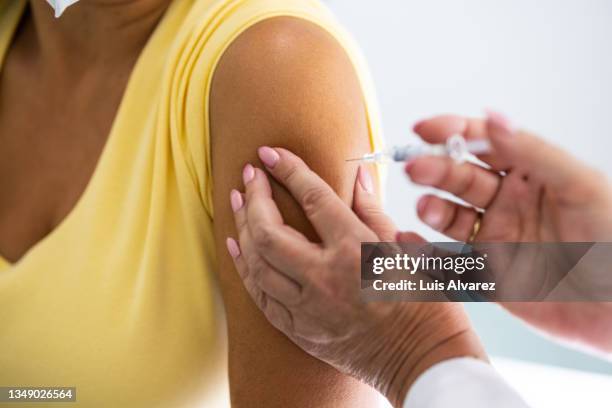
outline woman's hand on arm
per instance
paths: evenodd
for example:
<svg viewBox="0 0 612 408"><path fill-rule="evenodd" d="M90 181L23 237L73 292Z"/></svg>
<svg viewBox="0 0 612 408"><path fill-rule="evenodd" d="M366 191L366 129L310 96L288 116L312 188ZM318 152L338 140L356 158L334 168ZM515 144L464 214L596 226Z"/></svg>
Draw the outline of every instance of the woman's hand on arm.
<svg viewBox="0 0 612 408"><path fill-rule="evenodd" d="M261 22L240 35L225 53L216 71L211 94L211 118L215 227L219 273L228 322L229 344L229 370L232 402L234 406L301 407L374 407L379 397L372 389L306 354L270 325L248 295L225 247L225 238L236 234L230 200L230 190L241 184L243 169L247 163L258 164L257 148L263 145L282 146L297 152L324 179L346 204L351 205L356 168L345 163L346 158L360 155L370 150L368 127L362 92L352 65L341 46L327 33L313 24L297 19L282 17ZM277 183L270 187L285 221L310 239L317 240L317 235L292 197Z"/></svg>

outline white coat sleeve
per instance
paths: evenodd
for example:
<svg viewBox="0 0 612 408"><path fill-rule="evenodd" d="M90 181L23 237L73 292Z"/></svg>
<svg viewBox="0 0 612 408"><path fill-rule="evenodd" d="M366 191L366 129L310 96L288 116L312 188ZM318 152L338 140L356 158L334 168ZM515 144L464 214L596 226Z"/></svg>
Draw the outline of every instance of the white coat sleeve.
<svg viewBox="0 0 612 408"><path fill-rule="evenodd" d="M476 358L455 358L436 364L424 372L416 381L410 390L404 403L404 408L448 408L452 407L487 408L493 407L500 408L527 408L528 406L516 391L510 387L491 365L477 359Z"/></svg>

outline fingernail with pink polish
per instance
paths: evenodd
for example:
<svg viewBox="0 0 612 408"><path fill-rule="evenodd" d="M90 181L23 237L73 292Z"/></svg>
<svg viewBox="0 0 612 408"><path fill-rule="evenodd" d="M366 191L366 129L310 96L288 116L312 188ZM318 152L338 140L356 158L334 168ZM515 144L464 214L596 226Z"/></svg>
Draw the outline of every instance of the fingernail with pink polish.
<svg viewBox="0 0 612 408"><path fill-rule="evenodd" d="M360 166L358 170L358 176L359 182L363 189L367 192L371 194L374 192L374 187L372 178L369 172L364 166Z"/></svg>
<svg viewBox="0 0 612 408"><path fill-rule="evenodd" d="M258 149L258 155L260 159L264 164L267 168L273 169L276 165L280 159L280 156L277 151L269 147L265 146Z"/></svg>
<svg viewBox="0 0 612 408"><path fill-rule="evenodd" d="M231 257L234 259L238 258L241 254L241 252L238 243L232 238L227 238L226 243L227 249Z"/></svg>
<svg viewBox="0 0 612 408"><path fill-rule="evenodd" d="M244 167L243 172L243 182L245 185L249 183L253 179L255 175L255 171L253 166L250 164L248 164Z"/></svg>
<svg viewBox="0 0 612 408"><path fill-rule="evenodd" d="M242 208L244 204L244 201L242 195L239 191L235 190L232 190L230 194L230 200L231 206L233 211L236 212Z"/></svg>

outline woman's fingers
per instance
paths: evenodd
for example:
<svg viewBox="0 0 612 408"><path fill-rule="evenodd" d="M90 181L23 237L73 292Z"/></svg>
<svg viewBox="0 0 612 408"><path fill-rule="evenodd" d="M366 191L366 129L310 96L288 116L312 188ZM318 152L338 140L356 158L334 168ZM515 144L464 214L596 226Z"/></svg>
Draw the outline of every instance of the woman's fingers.
<svg viewBox="0 0 612 408"><path fill-rule="evenodd" d="M452 136L458 134L462 135L467 140L488 139L487 126L486 121L482 119L468 118L457 115L440 115L418 122L414 127L414 132L420 136L424 141L434 144L446 143L447 139ZM491 154L478 155L479 159L486 163L496 170L507 170L504 166L504 162L499 160L494 152Z"/></svg>
<svg viewBox="0 0 612 408"><path fill-rule="evenodd" d="M453 239L464 242L468 240L472 233L479 214L474 209L465 207L447 200L445 200L433 195L427 195L420 199L417 206L417 212L420 219L432 228Z"/></svg>
<svg viewBox="0 0 612 408"><path fill-rule="evenodd" d="M240 228L241 217L247 220L241 226L248 231L246 235L240 234L241 245L245 245L244 240L250 240L255 252L274 267L282 272L300 284L304 283L305 271L313 260L319 258L320 247L306 239L302 234L283 223L282 217L272 197L271 190L266 174L262 171L251 167L253 171L251 176L245 178L246 190L246 205L235 213L238 228Z"/></svg>
<svg viewBox="0 0 612 408"><path fill-rule="evenodd" d="M501 177L493 172L472 163L456 163L453 159L442 157L422 157L409 162L406 166L405 170L413 182L421 185L433 187L450 193L470 204L479 208L486 208L491 203L500 187Z"/></svg>
<svg viewBox="0 0 612 408"><path fill-rule="evenodd" d="M359 221L355 215L336 194L330 186L315 173L297 156L285 149L263 147L258 150L259 157L276 180L285 186L297 201L321 238L325 242L334 242L340 238L354 232Z"/></svg>

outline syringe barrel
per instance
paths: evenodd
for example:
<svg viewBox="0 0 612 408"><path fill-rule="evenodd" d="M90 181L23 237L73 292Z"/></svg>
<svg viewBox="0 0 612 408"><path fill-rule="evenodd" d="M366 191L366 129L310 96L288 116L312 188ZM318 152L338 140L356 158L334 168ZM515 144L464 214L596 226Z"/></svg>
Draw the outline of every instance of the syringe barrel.
<svg viewBox="0 0 612 408"><path fill-rule="evenodd" d="M389 160L396 162L405 162L421 156L449 156L459 162L463 161L469 154L483 154L490 151L490 143L486 140L476 140L466 141L462 135L454 135L448 139L446 144L408 144L401 146L393 146L388 148L383 151L370 154L364 157L371 161L382 162Z"/></svg>
<svg viewBox="0 0 612 408"><path fill-rule="evenodd" d="M477 140L473 140L467 141L467 149L471 154L478 155L490 153L491 149L492 149L490 141L486 139L479 139Z"/></svg>
<svg viewBox="0 0 612 408"><path fill-rule="evenodd" d="M412 144L401 146L397 146L390 148L387 154L393 161L400 162L405 162L421 156L442 156L446 154L446 146L442 145L413 144Z"/></svg>

